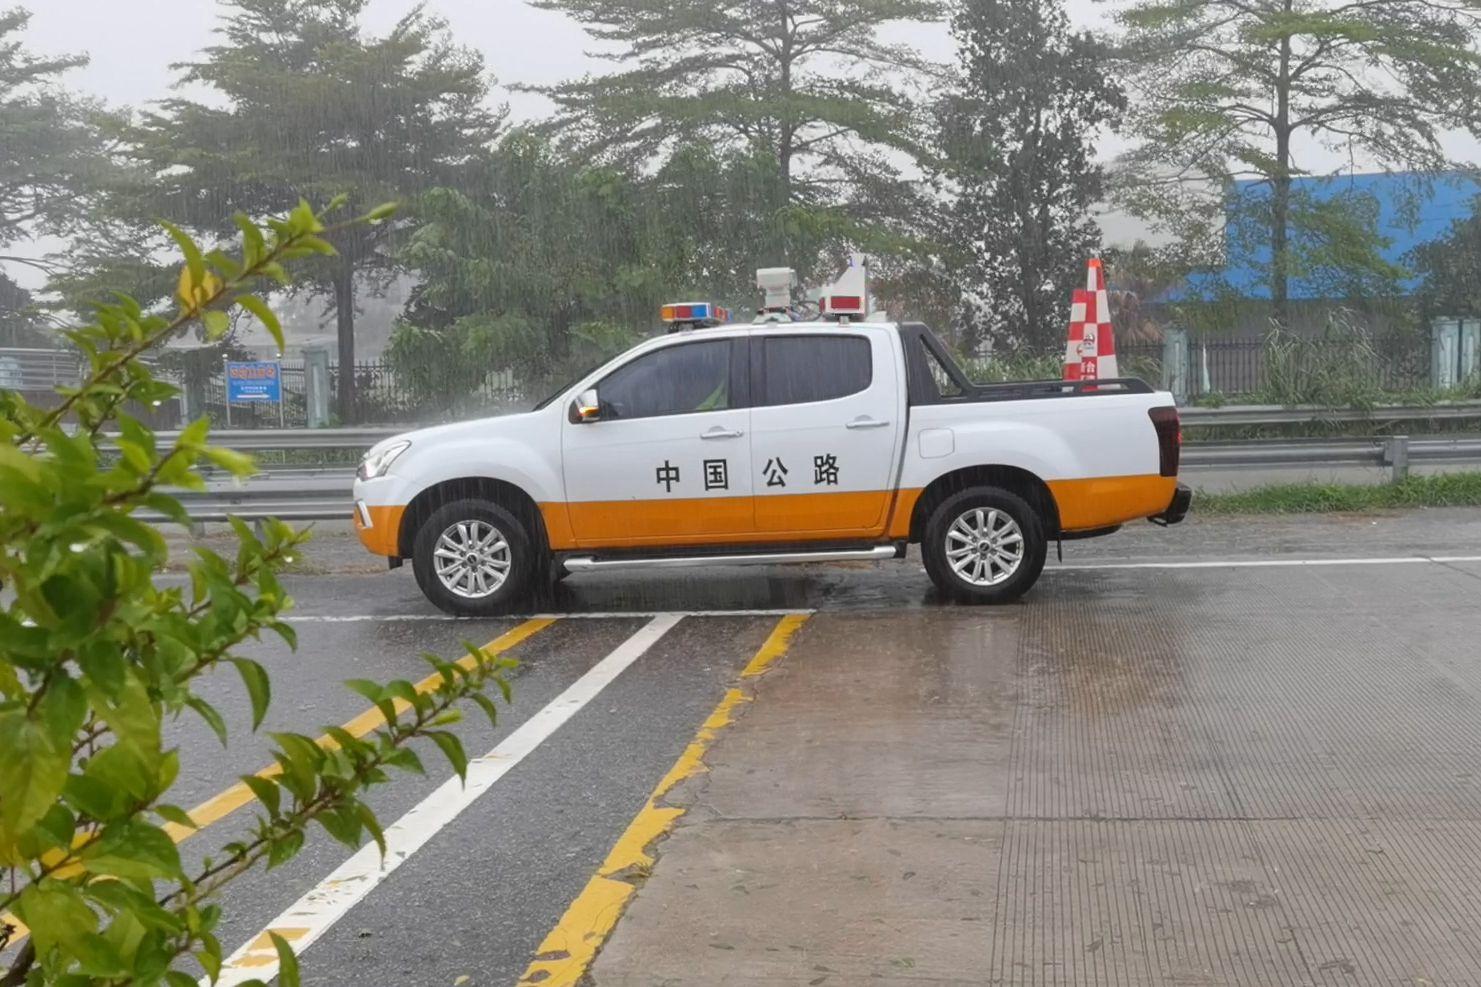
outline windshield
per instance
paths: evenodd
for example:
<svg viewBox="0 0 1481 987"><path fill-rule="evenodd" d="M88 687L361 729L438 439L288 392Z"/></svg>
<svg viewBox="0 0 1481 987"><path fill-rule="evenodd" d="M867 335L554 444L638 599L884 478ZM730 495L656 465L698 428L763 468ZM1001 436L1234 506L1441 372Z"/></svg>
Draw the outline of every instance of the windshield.
<svg viewBox="0 0 1481 987"><path fill-rule="evenodd" d="M583 379L605 363L607 359L603 358L570 377L567 382L537 402L531 410L538 411L546 407L565 393L578 381Z"/></svg>

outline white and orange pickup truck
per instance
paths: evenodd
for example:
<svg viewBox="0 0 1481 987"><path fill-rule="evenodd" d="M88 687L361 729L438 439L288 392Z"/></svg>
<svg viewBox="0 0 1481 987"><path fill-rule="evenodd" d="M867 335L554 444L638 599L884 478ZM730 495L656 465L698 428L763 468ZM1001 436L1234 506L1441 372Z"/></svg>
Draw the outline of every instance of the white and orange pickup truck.
<svg viewBox="0 0 1481 987"><path fill-rule="evenodd" d="M921 324L818 321L698 328L650 339L571 384L530 412L428 428L383 441L364 455L354 488L356 527L365 546L397 566L409 558L422 591L438 607L457 614L491 614L517 607L537 586L570 573L612 568L901 558L917 542L927 572L945 596L989 604L1017 599L1038 580L1050 541L1103 535L1136 518L1176 524L1189 511L1190 491L1178 483L1180 427L1173 398L1136 379L979 385L969 381L931 331Z"/></svg>

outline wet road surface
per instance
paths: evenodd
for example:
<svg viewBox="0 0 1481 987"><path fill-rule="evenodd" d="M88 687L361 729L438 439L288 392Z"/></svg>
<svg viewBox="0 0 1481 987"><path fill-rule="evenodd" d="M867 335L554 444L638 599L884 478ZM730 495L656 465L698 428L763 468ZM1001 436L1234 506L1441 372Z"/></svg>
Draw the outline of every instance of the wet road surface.
<svg viewBox="0 0 1481 987"><path fill-rule="evenodd" d="M593 967L596 985L928 982L966 984L1477 984L1481 975L1481 657L1481 562L1122 570L1064 573L1026 606L998 609L815 614L741 720L714 749L704 779L674 797L694 809L661 846L659 862Z"/></svg>
<svg viewBox="0 0 1481 987"><path fill-rule="evenodd" d="M786 610L817 612L734 732L715 741L715 774L767 779L767 799L710 807L723 816L928 817L984 827L985 839L947 871L982 874L969 934L913 948L968 964L948 974L961 983L1163 983L1296 983L1481 982L1481 775L1481 515L1447 511L1382 518L1193 525L1072 545L1023 604L989 611L940 604L917 562L572 577L536 607L561 617L515 646L514 699L495 730L472 716L459 727L471 755L492 750L587 676L660 612L684 615L324 933L302 956L307 984L511 985ZM408 571L374 572L330 533L318 558L325 571L292 576L300 650L264 643L247 650L272 672L275 698L267 728L313 733L361 714L365 703L339 684L349 678L423 677L420 651L453 655L522 626L520 620L445 620L421 600ZM241 687L224 676L207 684L207 696L225 710L235 743L224 751L200 722L181 720L179 804L192 807L267 762L265 740L249 735ZM318 833L298 859L233 887L221 936L228 952L249 941L351 855ZM607 958L639 962L596 982L651 983L704 930L652 924L663 871L685 836L687 821L671 839ZM427 777L403 776L370 800L385 824L402 817L451 775L430 749ZM250 807L192 836L181 849L194 860L242 832ZM827 709L840 688L878 694L861 723ZM646 929L676 945L668 952L616 948ZM889 965L857 975L904 981L923 973ZM803 969L769 968L772 982L810 982ZM908 737L877 727L895 713L914 724ZM865 750L870 771L839 773ZM1086 883L1086 855L1106 868ZM712 983L691 964L682 982ZM785 754L803 741L819 747L808 756ZM769 704L780 687L802 690Z"/></svg>

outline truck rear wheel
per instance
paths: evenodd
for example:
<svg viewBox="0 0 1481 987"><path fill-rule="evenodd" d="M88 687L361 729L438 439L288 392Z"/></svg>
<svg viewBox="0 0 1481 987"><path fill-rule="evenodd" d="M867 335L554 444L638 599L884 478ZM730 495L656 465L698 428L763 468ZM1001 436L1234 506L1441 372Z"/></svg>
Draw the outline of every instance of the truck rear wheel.
<svg viewBox="0 0 1481 987"><path fill-rule="evenodd" d="M464 499L447 504L432 513L419 527L414 540L413 569L417 582L426 597L440 609L451 614L479 616L501 614L521 602L529 591L533 572L537 571L532 539L521 521L498 504L476 499Z"/></svg>
<svg viewBox="0 0 1481 987"><path fill-rule="evenodd" d="M922 544L922 556L928 575L945 596L965 602L983 604L1007 603L1018 599L1034 585L1042 571L1047 555L1047 542L1041 517L1021 496L1003 489L984 486L968 488L950 497L937 506L926 523Z"/></svg>

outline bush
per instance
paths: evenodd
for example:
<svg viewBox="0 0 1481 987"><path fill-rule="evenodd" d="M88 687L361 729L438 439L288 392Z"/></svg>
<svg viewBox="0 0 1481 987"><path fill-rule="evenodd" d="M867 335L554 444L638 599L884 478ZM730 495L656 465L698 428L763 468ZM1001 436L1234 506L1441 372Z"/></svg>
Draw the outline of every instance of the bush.
<svg viewBox="0 0 1481 987"><path fill-rule="evenodd" d="M1005 354L964 360L962 366L968 377L975 382L986 383L1037 380L1060 380L1064 373L1064 353L1037 354L1025 351L1014 351Z"/></svg>
<svg viewBox="0 0 1481 987"><path fill-rule="evenodd" d="M95 321L67 334L86 359L86 378L48 411L11 392L0 394L0 579L6 590L0 621L0 869L0 950L26 938L0 985L193 985L192 963L214 975L221 962L219 893L250 868L276 866L296 855L313 823L347 846L381 838L379 824L360 796L394 769L420 769L408 741L430 735L461 774L466 761L456 737L444 731L468 699L495 715L484 688L498 682L506 664L473 648L458 664L428 656L440 677L434 690L419 692L407 682L351 684L381 709L386 725L360 739L340 731L322 746L307 736L275 733L277 775L244 778L261 804L246 837L221 847L200 869L186 870L167 827L194 827L190 816L169 799L181 759L164 738L164 721L188 713L199 716L226 742L225 720L195 689L202 677L231 667L240 675L256 727L267 710L272 689L265 669L235 651L243 642L270 633L294 645L294 630L283 618L291 603L277 574L300 551L307 535L279 522L264 524L261 537L238 521L235 557L197 549L185 587L155 584L169 552L158 529L140 518L144 512L188 520L171 488L200 488L202 462L242 475L253 470L250 459L208 444L208 421L196 420L168 447L123 408L168 400L176 389L154 377L141 357L193 324L218 340L229 328L228 310L241 309L262 321L282 345L278 320L250 288L265 279L286 280L283 264L317 253L332 253L321 216L304 203L263 229L241 216L242 252L204 254L188 236L170 229L185 257L173 316L147 313L128 297L98 308ZM289 947L278 939L283 987L297 984L297 968ZM390 213L384 206L358 221L374 223Z"/></svg>
<svg viewBox="0 0 1481 987"><path fill-rule="evenodd" d="M516 400L531 402L637 343L645 334L630 326L608 321L585 322L571 327L563 336L563 354L557 355L544 348L552 333L523 316L507 315L495 317L463 317L446 329L426 329L404 319L398 322L385 357L394 378L393 393L403 399L396 405L381 404L382 418L375 418L373 402L378 391L370 381L360 387L365 419L395 421L489 413Z"/></svg>
<svg viewBox="0 0 1481 987"><path fill-rule="evenodd" d="M1381 402L1383 394L1381 368L1383 359L1374 347L1368 333L1347 311L1336 311L1329 317L1319 336L1309 338L1296 335L1274 323L1266 338L1264 352L1265 376L1263 388L1257 396L1260 402L1288 406L1308 404L1332 407L1370 408Z"/></svg>

